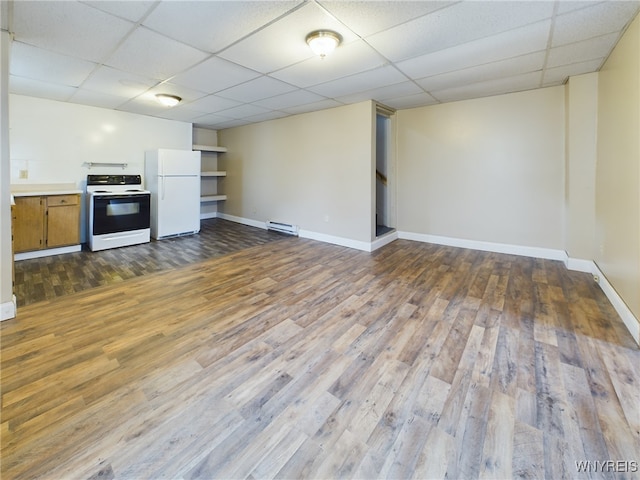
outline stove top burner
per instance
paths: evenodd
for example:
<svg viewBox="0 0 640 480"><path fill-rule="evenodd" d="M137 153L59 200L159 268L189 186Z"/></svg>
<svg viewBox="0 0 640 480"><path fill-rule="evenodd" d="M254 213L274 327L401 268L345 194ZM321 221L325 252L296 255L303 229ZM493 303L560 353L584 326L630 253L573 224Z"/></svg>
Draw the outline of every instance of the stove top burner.
<svg viewBox="0 0 640 480"><path fill-rule="evenodd" d="M87 185L96 186L114 185L129 186L138 186L142 184L142 179L140 175L91 175L91 174L87 176Z"/></svg>
<svg viewBox="0 0 640 480"><path fill-rule="evenodd" d="M143 189L141 175L88 175L86 190L88 194L117 195L128 194L132 195L137 194L146 194L150 193Z"/></svg>

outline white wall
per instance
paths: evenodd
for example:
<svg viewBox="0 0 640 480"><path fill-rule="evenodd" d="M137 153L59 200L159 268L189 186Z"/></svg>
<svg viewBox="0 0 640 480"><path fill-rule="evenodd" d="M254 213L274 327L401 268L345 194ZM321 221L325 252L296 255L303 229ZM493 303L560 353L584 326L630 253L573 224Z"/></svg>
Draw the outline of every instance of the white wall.
<svg viewBox="0 0 640 480"><path fill-rule="evenodd" d="M11 246L11 227L9 167L10 163L9 124L8 94L9 88L9 60L11 41L9 33L3 30L0 34L0 320L11 318L15 317L15 305L13 301L13 295L12 268L13 262Z"/></svg>
<svg viewBox="0 0 640 480"><path fill-rule="evenodd" d="M566 173L565 196L566 218L566 250L570 258L589 260L595 259L595 196L597 145L598 85L598 73L591 73L570 78L565 87L566 129Z"/></svg>
<svg viewBox="0 0 640 480"><path fill-rule="evenodd" d="M303 230L316 234L362 242L372 241L374 208L372 204L374 183L374 123L375 109L371 101L219 131L219 143L229 149L224 158L227 176L222 182L228 199L221 208L224 214L260 222L271 220L298 225Z"/></svg>
<svg viewBox="0 0 640 480"><path fill-rule="evenodd" d="M398 183L398 230L417 234L434 235L468 240L553 249L564 249L564 87L553 87L544 89L398 111L397 115Z"/></svg>
<svg viewBox="0 0 640 480"><path fill-rule="evenodd" d="M170 148L191 150L192 128L191 124L101 108L16 95L11 95L11 183L76 183L79 187L89 173L121 173L142 174L144 170L144 150L158 148ZM97 167L89 170L85 162L105 162L128 163L126 170L112 167ZM19 180L19 170L28 170L28 180Z"/></svg>
<svg viewBox="0 0 640 480"><path fill-rule="evenodd" d="M596 262L611 284L635 316L636 320L640 319L640 15L632 23L616 46L599 74L598 93L598 136L596 182Z"/></svg>
<svg viewBox="0 0 640 480"><path fill-rule="evenodd" d="M149 149L166 148L192 150L192 124L167 120L107 109L10 94L11 181L13 185L62 183L71 184L84 191L88 174L144 174L144 152ZM96 167L89 169L86 162L128 163L124 170L118 167ZM20 170L27 170L28 179L19 179ZM83 242L85 231L83 210Z"/></svg>

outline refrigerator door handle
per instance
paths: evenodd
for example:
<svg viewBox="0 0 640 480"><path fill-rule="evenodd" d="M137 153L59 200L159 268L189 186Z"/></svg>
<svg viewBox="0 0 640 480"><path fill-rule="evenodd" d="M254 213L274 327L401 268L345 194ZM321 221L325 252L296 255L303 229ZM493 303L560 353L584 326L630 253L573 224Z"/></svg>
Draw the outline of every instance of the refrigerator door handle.
<svg viewBox="0 0 640 480"><path fill-rule="evenodd" d="M162 176L162 195L161 199L164 200L165 198L165 190L166 192L165 183L165 178L166 177Z"/></svg>

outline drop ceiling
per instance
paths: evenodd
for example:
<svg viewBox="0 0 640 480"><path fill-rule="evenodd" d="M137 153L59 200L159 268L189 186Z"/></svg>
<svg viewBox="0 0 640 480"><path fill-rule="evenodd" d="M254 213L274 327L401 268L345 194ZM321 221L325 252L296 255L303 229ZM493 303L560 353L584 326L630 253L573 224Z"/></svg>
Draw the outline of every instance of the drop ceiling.
<svg viewBox="0 0 640 480"><path fill-rule="evenodd" d="M10 93L114 109L182 121L209 128L222 129L372 99L397 109L409 108L563 84L569 76L598 71L639 9L640 1L358 1L22 1L2 1L2 28L14 34L10 63ZM316 29L332 29L344 37L341 45L326 59L315 57L304 41L307 34ZM184 99L177 107L165 108L154 100L155 93L170 93Z"/></svg>

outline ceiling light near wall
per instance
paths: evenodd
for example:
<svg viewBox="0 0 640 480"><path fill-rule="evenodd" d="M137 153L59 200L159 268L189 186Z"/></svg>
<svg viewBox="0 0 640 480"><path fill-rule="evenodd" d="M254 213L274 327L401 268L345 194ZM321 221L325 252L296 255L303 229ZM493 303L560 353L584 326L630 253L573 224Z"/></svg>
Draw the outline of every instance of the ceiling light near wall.
<svg viewBox="0 0 640 480"><path fill-rule="evenodd" d="M156 94L155 96L158 101L165 106L170 107L172 107L176 105L182 100L181 97L173 95L168 94L164 94L160 93L162 94Z"/></svg>
<svg viewBox="0 0 640 480"><path fill-rule="evenodd" d="M338 33L328 30L317 30L307 35L306 40L307 43L314 53L322 58L331 53L340 43L342 39Z"/></svg>

